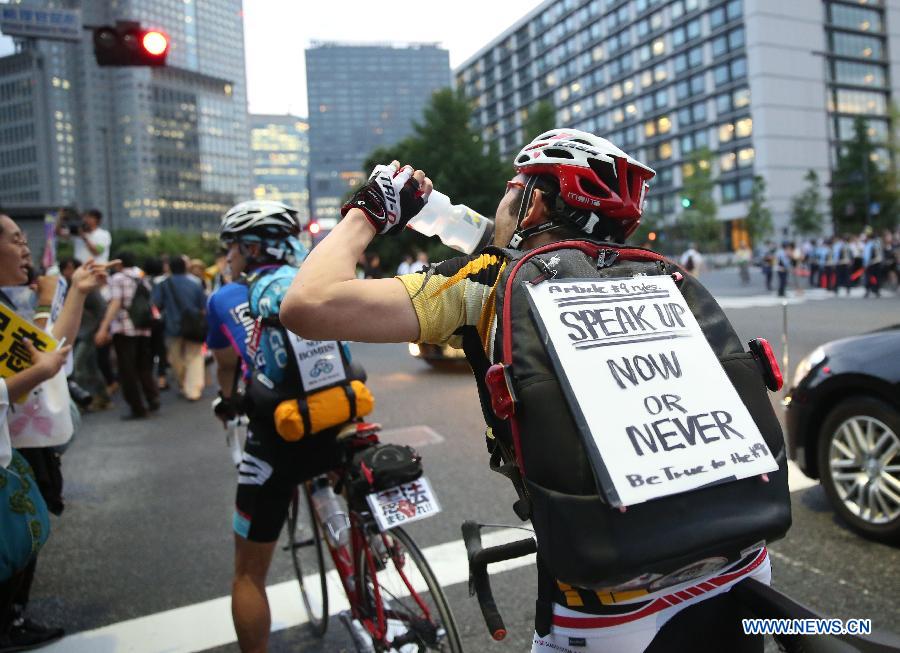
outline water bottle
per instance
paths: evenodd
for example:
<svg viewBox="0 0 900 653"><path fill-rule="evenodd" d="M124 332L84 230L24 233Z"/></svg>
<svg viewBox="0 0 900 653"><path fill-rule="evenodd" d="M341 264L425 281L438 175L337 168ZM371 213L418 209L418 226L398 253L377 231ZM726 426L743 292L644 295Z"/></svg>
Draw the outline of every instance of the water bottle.
<svg viewBox="0 0 900 653"><path fill-rule="evenodd" d="M492 220L481 215L462 204L453 205L448 197L433 189L427 202L420 212L408 222L407 226L426 236L437 235L444 244L466 254L470 254L490 244L493 238L494 224Z"/></svg>
<svg viewBox="0 0 900 653"><path fill-rule="evenodd" d="M333 547L343 547L349 545L350 533L350 527L349 518L342 498L336 495L327 479L320 479L312 495L313 505L325 532L325 536Z"/></svg>

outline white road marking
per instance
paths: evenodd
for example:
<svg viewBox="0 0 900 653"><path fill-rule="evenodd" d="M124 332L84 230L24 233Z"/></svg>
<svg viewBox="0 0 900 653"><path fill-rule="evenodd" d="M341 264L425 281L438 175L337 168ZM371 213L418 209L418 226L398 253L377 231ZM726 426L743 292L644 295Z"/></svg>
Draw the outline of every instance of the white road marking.
<svg viewBox="0 0 900 653"><path fill-rule="evenodd" d="M388 429L382 430L379 435L380 440L385 443L402 444L414 447L418 447L443 442L445 438L429 426L425 425L415 425L407 427Z"/></svg>
<svg viewBox="0 0 900 653"><path fill-rule="evenodd" d="M864 288L852 288L849 296L843 291L837 295L830 291L818 288L815 288L799 292L791 290L785 298L779 297L773 293L744 296L729 296L715 297L722 309L738 309L780 306L784 300L789 305L801 304L810 301L817 301L829 299L859 299L864 297ZM884 289L881 293L883 299L893 297L894 293ZM879 301L874 298L870 301Z"/></svg>
<svg viewBox="0 0 900 653"><path fill-rule="evenodd" d="M47 653L190 653L228 644L237 641L231 618L229 595L207 601L129 620L69 636L42 649ZM450 586L468 581L468 564L463 540L427 547L423 551L442 586ZM305 623L307 619L296 581L292 580L269 586L267 592L272 613L272 631L282 630ZM333 571L328 574L330 613L334 615L348 607L337 573ZM483 545L490 546L524 538L529 534L517 529L501 529L483 534ZM534 555L491 565L491 573L498 573L534 564ZM318 579L309 577L311 584Z"/></svg>

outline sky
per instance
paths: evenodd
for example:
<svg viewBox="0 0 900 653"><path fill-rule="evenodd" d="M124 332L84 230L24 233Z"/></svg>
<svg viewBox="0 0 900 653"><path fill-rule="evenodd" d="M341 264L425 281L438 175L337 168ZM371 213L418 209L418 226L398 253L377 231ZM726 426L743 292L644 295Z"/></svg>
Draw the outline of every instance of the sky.
<svg viewBox="0 0 900 653"><path fill-rule="evenodd" d="M307 107L304 50L313 40L370 43L438 42L449 51L451 70L455 68L539 4L541 0L439 0L415 4L401 0L391 3L381 3L368 0L244 0L245 49L250 112L308 116Z"/></svg>
<svg viewBox="0 0 900 653"><path fill-rule="evenodd" d="M436 42L449 51L451 70L457 67L539 4L543 0L433 0L417 4L399 0L388 4L365 0L244 0L245 49L249 109L251 113L292 114L307 117L307 106L304 50L314 40L359 43L385 43ZM13 52L12 40L0 35L0 56Z"/></svg>

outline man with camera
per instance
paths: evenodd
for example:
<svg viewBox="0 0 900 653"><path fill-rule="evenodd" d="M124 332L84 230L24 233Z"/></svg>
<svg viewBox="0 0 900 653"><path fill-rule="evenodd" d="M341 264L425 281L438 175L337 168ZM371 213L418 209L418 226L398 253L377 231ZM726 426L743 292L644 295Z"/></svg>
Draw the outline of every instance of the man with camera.
<svg viewBox="0 0 900 653"><path fill-rule="evenodd" d="M99 264L108 263L111 244L111 233L99 226L102 220L102 213L97 209L90 209L82 214L80 220L74 211L66 209L60 212L59 220L57 226L57 235L64 240L73 239L74 258L83 261L92 259Z"/></svg>

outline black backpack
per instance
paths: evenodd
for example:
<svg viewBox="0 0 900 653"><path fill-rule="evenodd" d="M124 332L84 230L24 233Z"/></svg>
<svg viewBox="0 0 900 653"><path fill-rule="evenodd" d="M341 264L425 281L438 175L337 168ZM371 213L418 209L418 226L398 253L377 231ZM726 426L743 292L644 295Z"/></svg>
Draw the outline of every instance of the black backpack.
<svg viewBox="0 0 900 653"><path fill-rule="evenodd" d="M766 371L752 353L746 352L721 308L699 282L657 253L642 249L580 240L558 242L526 252L494 249L491 253L505 256L508 262L496 289L497 332L493 347L496 364L490 368L479 339L471 330L463 331L463 344L479 385L479 392L487 423L491 467L511 479L520 497L514 507L521 519L531 519L537 539L539 576L583 588L609 589L629 582L629 588L653 591L708 573L713 561L736 561L763 544L783 537L791 523L786 454L781 429L768 398L763 376ZM608 505L599 489L589 458L553 366L531 316L525 283L554 278L629 277L637 275L676 275L676 283L728 377L747 408L779 466L766 483L759 476L712 485L630 506L623 512ZM515 412L506 419L496 417L508 409L512 398ZM539 605L549 595L545 587Z"/></svg>
<svg viewBox="0 0 900 653"><path fill-rule="evenodd" d="M136 329L148 329L152 327L154 322L154 318L152 306L151 291L147 284L143 279L135 280L136 288L131 303L126 310L133 325Z"/></svg>

